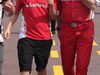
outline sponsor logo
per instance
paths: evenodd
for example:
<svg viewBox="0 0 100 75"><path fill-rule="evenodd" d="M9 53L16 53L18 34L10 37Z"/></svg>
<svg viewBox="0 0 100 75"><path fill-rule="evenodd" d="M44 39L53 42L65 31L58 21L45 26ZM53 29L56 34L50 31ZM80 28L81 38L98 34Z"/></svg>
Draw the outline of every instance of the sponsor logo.
<svg viewBox="0 0 100 75"><path fill-rule="evenodd" d="M47 4L38 4L40 3L35 4L29 3L30 4L26 4L27 9L29 7L39 7L48 8L50 6Z"/></svg>

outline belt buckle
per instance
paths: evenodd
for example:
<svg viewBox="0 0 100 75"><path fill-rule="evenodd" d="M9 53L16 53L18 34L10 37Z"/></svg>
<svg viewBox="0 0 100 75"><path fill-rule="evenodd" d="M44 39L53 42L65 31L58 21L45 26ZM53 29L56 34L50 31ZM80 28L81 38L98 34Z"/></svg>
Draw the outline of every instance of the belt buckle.
<svg viewBox="0 0 100 75"><path fill-rule="evenodd" d="M71 27L77 27L77 23L71 23Z"/></svg>

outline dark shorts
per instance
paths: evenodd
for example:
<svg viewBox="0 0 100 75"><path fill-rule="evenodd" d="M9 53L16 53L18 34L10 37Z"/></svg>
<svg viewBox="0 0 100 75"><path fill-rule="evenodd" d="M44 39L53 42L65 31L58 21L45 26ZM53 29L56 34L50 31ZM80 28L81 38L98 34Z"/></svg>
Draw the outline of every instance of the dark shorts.
<svg viewBox="0 0 100 75"><path fill-rule="evenodd" d="M34 55L36 66L36 70L39 72L46 68L47 62L48 64L48 59L50 54L50 50L52 45L52 40L36 40L28 38L21 38L23 39L19 39L17 47L18 49L18 56L19 60L20 72L25 71L30 71L31 73L32 61Z"/></svg>

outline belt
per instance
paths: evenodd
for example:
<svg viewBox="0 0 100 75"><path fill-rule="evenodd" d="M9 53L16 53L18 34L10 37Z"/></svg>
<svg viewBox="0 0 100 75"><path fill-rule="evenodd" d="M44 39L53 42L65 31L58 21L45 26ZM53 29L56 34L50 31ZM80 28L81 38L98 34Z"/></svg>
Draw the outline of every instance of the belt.
<svg viewBox="0 0 100 75"><path fill-rule="evenodd" d="M71 23L71 27L77 27L77 23Z"/></svg>

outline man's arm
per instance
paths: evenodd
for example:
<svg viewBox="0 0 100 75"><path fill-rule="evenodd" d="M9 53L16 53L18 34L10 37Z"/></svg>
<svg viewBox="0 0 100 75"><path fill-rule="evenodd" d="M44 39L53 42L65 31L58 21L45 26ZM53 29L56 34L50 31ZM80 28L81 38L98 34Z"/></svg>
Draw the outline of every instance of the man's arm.
<svg viewBox="0 0 100 75"><path fill-rule="evenodd" d="M94 10L96 8L96 4L95 0L81 0L83 4L91 10Z"/></svg>
<svg viewBox="0 0 100 75"><path fill-rule="evenodd" d="M49 2L50 7L49 11L49 15L52 21L53 20L56 18L56 10L54 2L54 0L47 0L48 4Z"/></svg>
<svg viewBox="0 0 100 75"><path fill-rule="evenodd" d="M57 18L57 26L58 38L60 37L60 31L62 20L61 15L58 15Z"/></svg>
<svg viewBox="0 0 100 75"><path fill-rule="evenodd" d="M7 41L9 39L10 35L10 30L12 26L13 26L17 19L20 11L16 11L11 17L8 25L5 32L4 33L4 37Z"/></svg>
<svg viewBox="0 0 100 75"><path fill-rule="evenodd" d="M12 2L8 0L8 1L5 2L1 5L3 6L5 15L9 17L10 16L12 16L14 12L14 8Z"/></svg>

